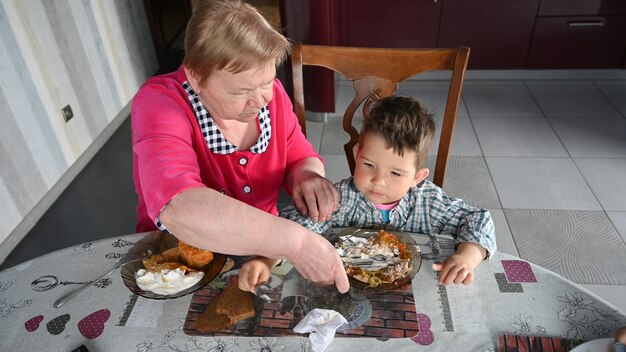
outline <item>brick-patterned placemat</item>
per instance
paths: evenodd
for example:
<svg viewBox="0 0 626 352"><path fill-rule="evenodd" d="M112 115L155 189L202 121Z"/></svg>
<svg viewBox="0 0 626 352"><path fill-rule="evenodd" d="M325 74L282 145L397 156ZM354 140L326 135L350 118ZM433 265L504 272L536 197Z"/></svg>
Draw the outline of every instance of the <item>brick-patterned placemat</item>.
<svg viewBox="0 0 626 352"><path fill-rule="evenodd" d="M350 337L400 338L416 336L419 330L413 292L410 283L399 288L382 292L362 291L353 290L350 295L343 295L327 290L322 292L315 289L306 289L307 295L286 297L279 301L267 302L255 297L254 304L256 313L255 317L243 320L229 328L213 334L205 334L195 329L196 319L205 309L209 302L217 296L222 290L208 286L194 293L189 308L183 329L186 335L217 336L303 336L306 335L294 333L292 329L303 317L309 311L315 308L332 309L339 311L349 321L350 329L337 333L335 338Z"/></svg>

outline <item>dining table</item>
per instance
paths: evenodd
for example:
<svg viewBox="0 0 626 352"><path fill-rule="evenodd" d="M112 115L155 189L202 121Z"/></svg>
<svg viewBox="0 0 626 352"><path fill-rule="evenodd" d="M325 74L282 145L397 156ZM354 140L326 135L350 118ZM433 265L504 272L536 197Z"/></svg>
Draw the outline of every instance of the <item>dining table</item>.
<svg viewBox="0 0 626 352"><path fill-rule="evenodd" d="M454 252L455 242L450 236L438 235L409 234L414 241L420 258L419 268L412 279L403 285L387 290L352 289L344 296L332 288L310 283L300 277L288 262L272 271L273 285L277 286L269 303L254 296L256 316L242 321L228 329L208 334L196 329L195 322L206 307L236 276L237 266L222 270L205 286L191 293L170 299L157 299L138 294L129 287L121 272L123 268L116 269L107 277L94 281L152 233L128 234L85 243L46 254L0 272L0 351L177 351L181 352L202 351L314 351L307 333L294 333L293 327L313 308L333 309L344 315L350 324L337 332L325 351L492 351L507 350L502 346L524 335L552 346L543 351L559 350L558 342L583 341L612 337L618 327L626 325L626 315L600 297L581 286L555 273L513 255L497 252L474 269L474 283L445 285L438 284L439 274L431 265L441 261ZM56 309L53 305L60 297L88 283L88 288ZM346 229L330 229L326 236L336 236ZM233 257L234 264L244 261L241 257Z"/></svg>

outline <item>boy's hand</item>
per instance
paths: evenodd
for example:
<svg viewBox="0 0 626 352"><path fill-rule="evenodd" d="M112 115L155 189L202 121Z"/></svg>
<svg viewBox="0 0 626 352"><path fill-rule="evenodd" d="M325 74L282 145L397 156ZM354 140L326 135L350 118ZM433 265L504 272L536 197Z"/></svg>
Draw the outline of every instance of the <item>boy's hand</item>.
<svg viewBox="0 0 626 352"><path fill-rule="evenodd" d="M466 285L473 283L473 272L474 270L486 256L486 249L475 243L460 243L456 253L447 258L440 264L433 264L432 266L435 271L439 271L440 273L439 284L446 285L453 283L458 284L462 283Z"/></svg>
<svg viewBox="0 0 626 352"><path fill-rule="evenodd" d="M272 266L280 260L262 257L256 257L243 264L239 272L238 286L241 290L253 292L255 291L257 285L262 282L269 280Z"/></svg>

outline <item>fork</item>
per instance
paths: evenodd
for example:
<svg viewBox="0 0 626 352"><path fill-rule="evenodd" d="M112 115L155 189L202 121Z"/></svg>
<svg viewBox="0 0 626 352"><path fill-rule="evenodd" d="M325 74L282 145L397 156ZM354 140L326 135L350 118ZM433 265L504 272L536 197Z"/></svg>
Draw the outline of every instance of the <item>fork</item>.
<svg viewBox="0 0 626 352"><path fill-rule="evenodd" d="M254 292L253 293L260 298L267 302L272 302L272 298L268 295L273 292L273 290L271 286L270 287L271 277L270 280L259 283L256 287Z"/></svg>
<svg viewBox="0 0 626 352"><path fill-rule="evenodd" d="M111 274L115 270L123 265L137 260L146 258L151 255L151 251L148 251L144 253L134 253L125 255L118 259L115 264L113 268L104 274L92 281L73 291L72 291L55 301L53 305L54 308L58 308L60 307L69 300L89 287L95 283Z"/></svg>

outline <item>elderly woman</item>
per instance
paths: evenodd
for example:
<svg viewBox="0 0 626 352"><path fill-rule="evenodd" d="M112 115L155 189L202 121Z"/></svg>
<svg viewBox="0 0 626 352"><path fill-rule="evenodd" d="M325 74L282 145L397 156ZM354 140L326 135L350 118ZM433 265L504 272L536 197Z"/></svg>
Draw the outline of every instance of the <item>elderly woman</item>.
<svg viewBox="0 0 626 352"><path fill-rule="evenodd" d="M328 219L338 202L338 196L332 184L324 178L324 168L319 156L301 132L288 97L276 76L276 66L282 63L289 52L290 45L286 38L274 30L254 8L240 1L218 1L200 1L187 27L185 43L186 51L182 66L178 71L149 79L140 89L133 101L132 118L135 186L139 198L137 231L146 231L158 228L193 246L231 255L258 255L272 262L287 258L303 276L315 282L334 283L340 292L347 292L349 285L342 263L333 246L321 236L293 222L277 217L276 207L280 187L285 187L302 213L321 221Z"/></svg>

